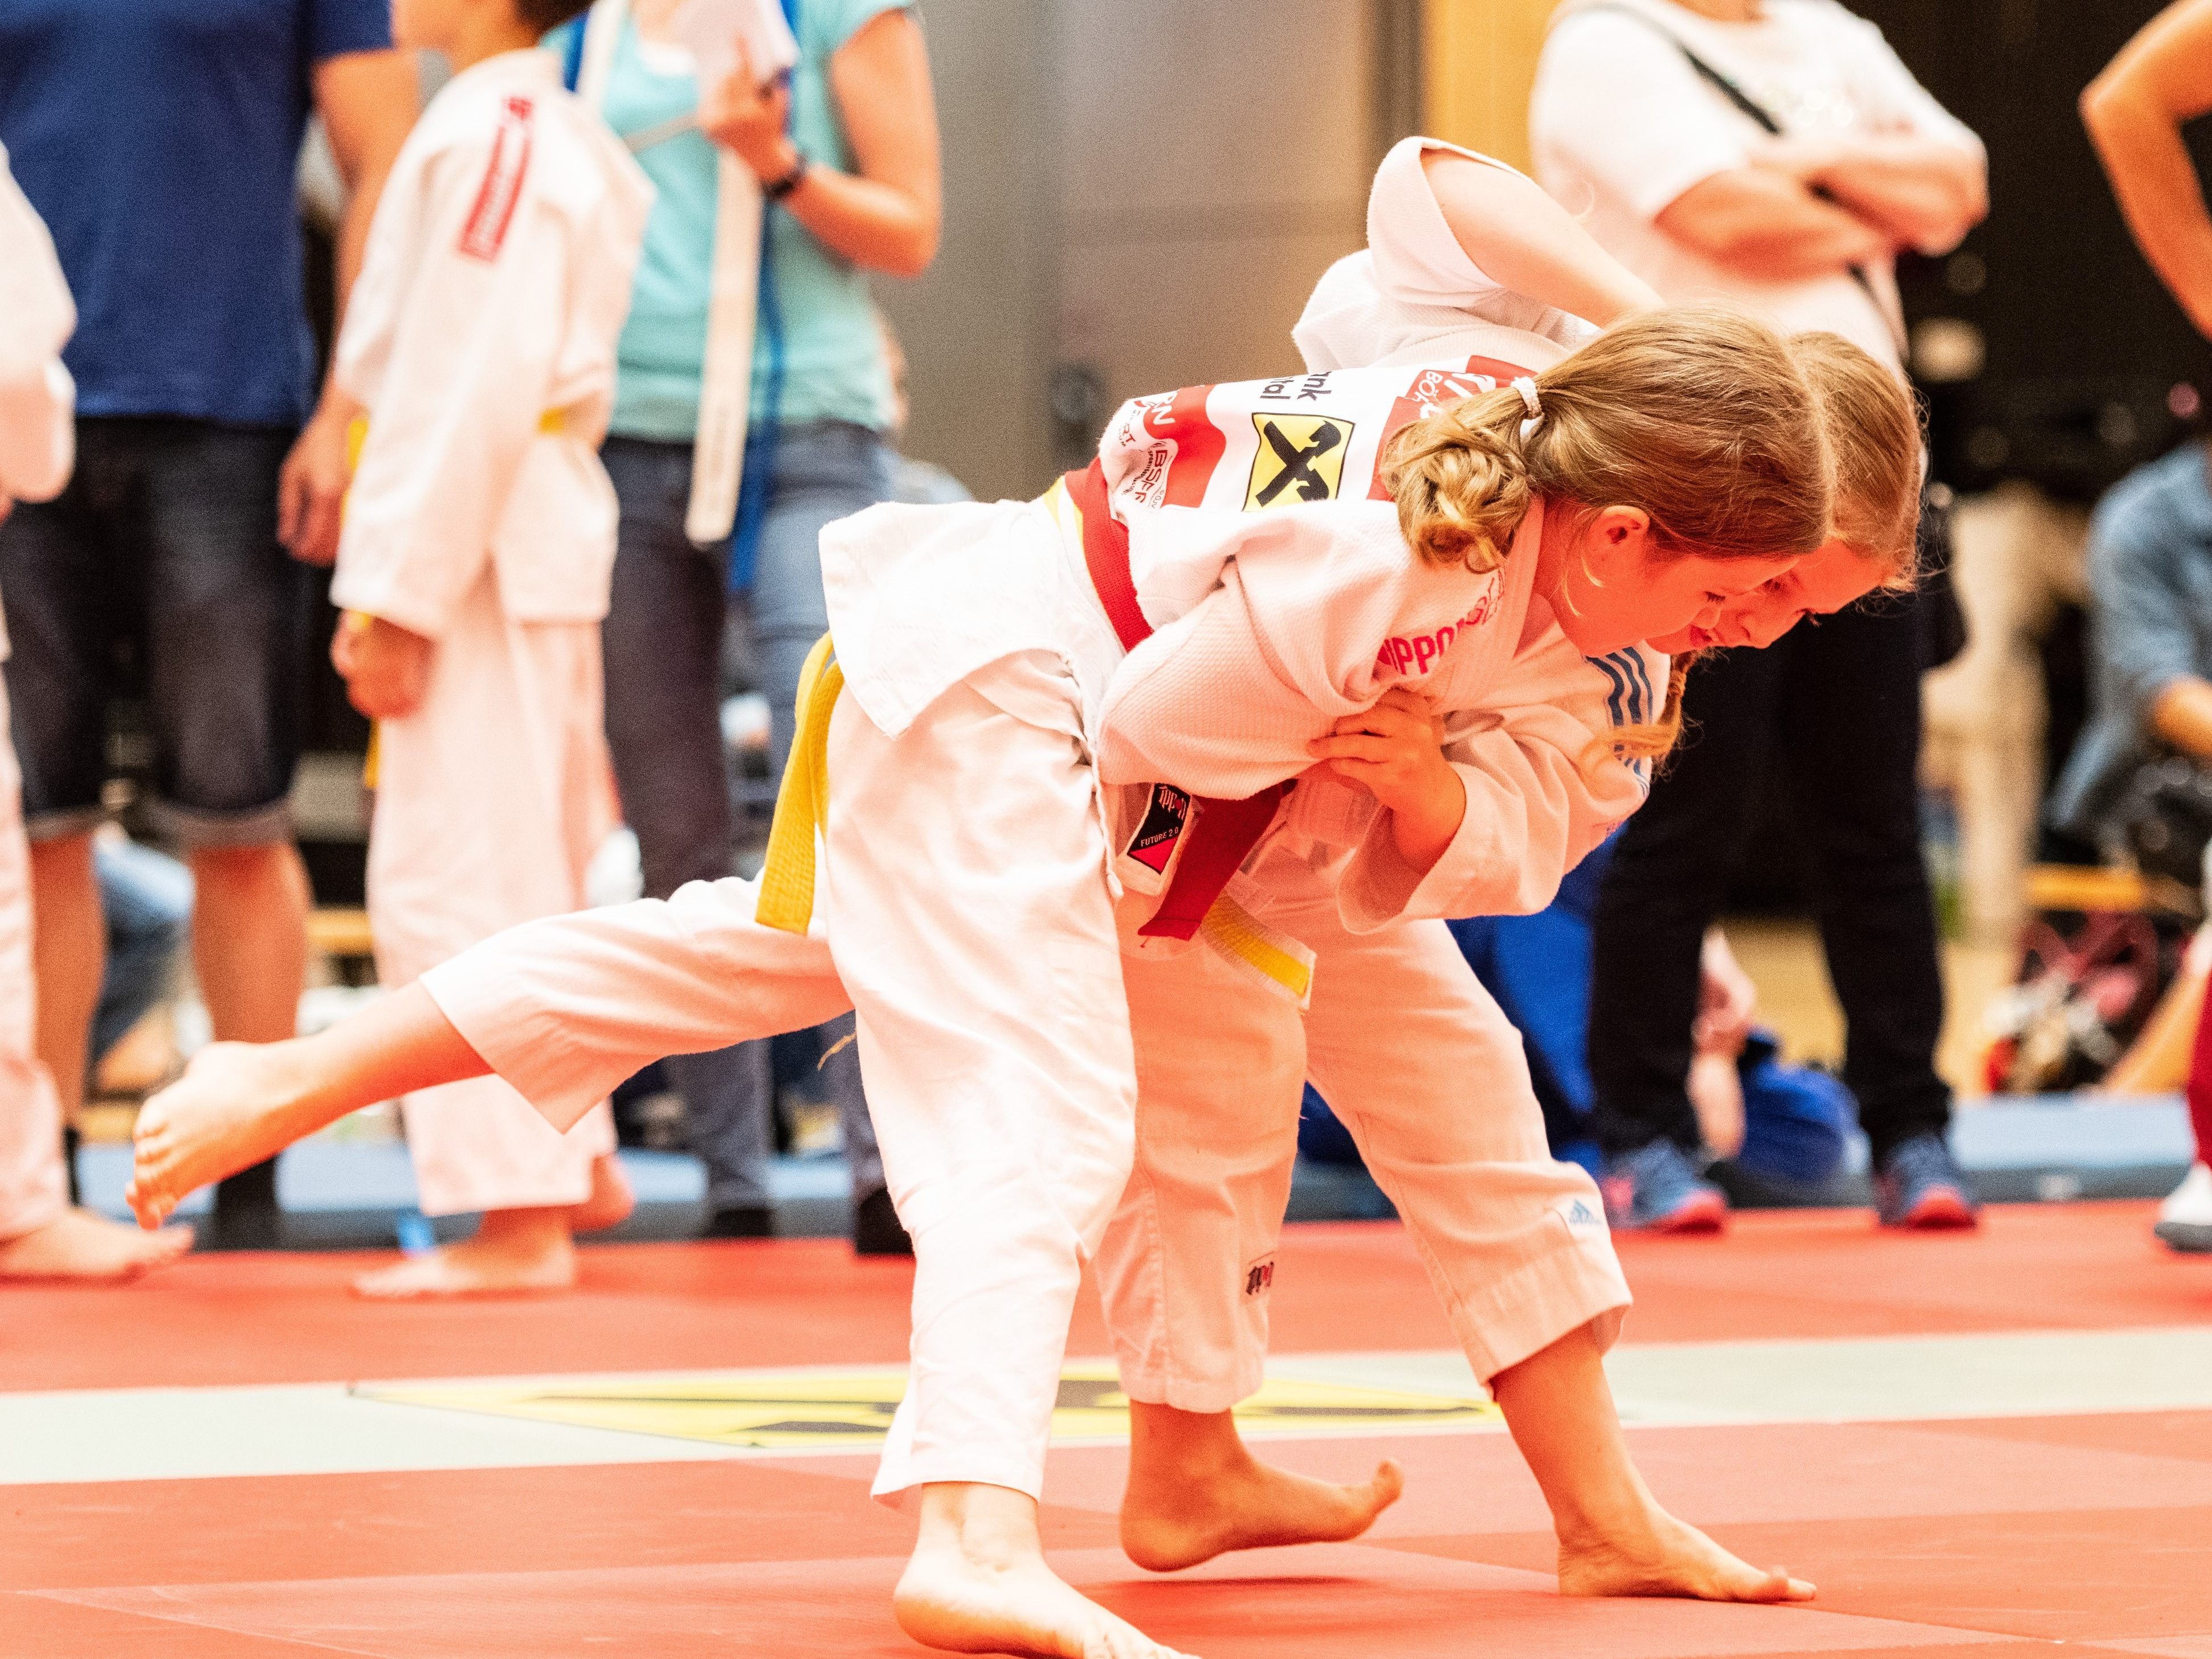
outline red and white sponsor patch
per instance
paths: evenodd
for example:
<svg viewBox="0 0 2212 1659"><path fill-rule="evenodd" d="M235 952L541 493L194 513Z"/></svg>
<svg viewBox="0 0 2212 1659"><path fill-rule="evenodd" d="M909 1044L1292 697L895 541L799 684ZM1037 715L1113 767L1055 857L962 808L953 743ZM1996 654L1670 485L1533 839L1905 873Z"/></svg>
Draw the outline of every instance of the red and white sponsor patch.
<svg viewBox="0 0 2212 1659"><path fill-rule="evenodd" d="M1426 676L1460 633L1487 624L1496 611L1499 597L1499 578L1494 570L1484 593L1458 623L1431 633L1411 636L1391 636L1384 641L1376 655L1376 668L1381 676L1398 675Z"/></svg>
<svg viewBox="0 0 2212 1659"><path fill-rule="evenodd" d="M532 102L526 97L513 96L505 100L488 167L458 241L459 251L464 255L489 262L497 257L516 208L528 167L531 155Z"/></svg>
<svg viewBox="0 0 2212 1659"><path fill-rule="evenodd" d="M1405 426L1455 402L1492 390L1529 371L1498 360L1479 356L1469 357L1462 368L1429 368L1419 371L1408 388L1394 401L1376 453L1386 454L1390 440ZM1378 467L1370 484L1370 500L1389 500L1392 496Z"/></svg>

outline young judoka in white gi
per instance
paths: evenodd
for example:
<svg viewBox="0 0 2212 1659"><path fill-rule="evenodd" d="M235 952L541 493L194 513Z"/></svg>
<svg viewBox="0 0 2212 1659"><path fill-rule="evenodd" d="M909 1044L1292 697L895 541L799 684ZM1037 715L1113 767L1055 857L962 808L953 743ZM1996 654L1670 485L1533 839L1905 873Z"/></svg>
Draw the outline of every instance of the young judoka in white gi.
<svg viewBox="0 0 2212 1659"><path fill-rule="evenodd" d="M1626 1457L1598 1361L1628 1303L1591 1183L1550 1158L1519 1041L1437 921L1347 927L1334 884L1287 836L1264 852L1247 878L1261 916L1315 951L1310 1002L1301 1021L1216 952L1124 963L1140 1073L1136 1170L1097 1265L1133 1427L1122 1540L1134 1560L1167 1570L1239 1547L1356 1535L1397 1493L1395 1468L1359 1488L1304 1480L1258 1464L1241 1445L1228 1409L1260 1385L1275 1242L1290 1182L1301 1082L1310 1074L1347 1122L1412 1232L1474 1368L1504 1402L1518 1433L1537 1395L1579 1432L1524 1446L1559 1518L1563 1588L1776 1594L1783 1585L1747 1572L1652 1504ZM1565 339L1580 325L1495 288L1469 255L1518 266L1552 295L1580 288L1605 307L1638 309L1633 277L1536 268L1534 256L1576 248L1571 237L1498 245L1497 223L1538 223L1547 208L1531 183L1483 159L1414 139L1386 158L1370 202L1370 247L1325 276L1297 332L1313 368L1389 356L1401 363L1498 347L1488 320L1502 313ZM1820 551L1705 628L1661 642L1672 650L1770 642L1806 611L1838 609L1881 581L1910 581L1919 479L1917 419L1905 388L1873 358L1832 335L1791 342L1824 410L1837 472L1836 532ZM1389 708L1388 701L1346 728L1331 765L1387 803L1429 787L1458 793L1421 710ZM1109 701L1102 776L1179 776L1179 721L1138 709L1144 690L1124 678ZM1461 890L1468 914L1515 912L1540 902L1558 873L1523 860L1498 866L1495 890ZM1608 659L1629 712L1666 669ZM1161 734L1138 755L1118 752L1122 732Z"/></svg>
<svg viewBox="0 0 2212 1659"><path fill-rule="evenodd" d="M378 720L367 895L381 982L397 987L503 927L581 905L586 865L617 817L604 739L599 630L615 545L616 500L596 453L611 410L615 353L653 187L599 118L562 88L559 63L534 42L584 6L566 0L398 0L394 29L402 44L445 52L458 72L422 114L386 184L333 371L368 413L331 592L346 612L332 653L358 707ZM490 1078L410 1094L403 1109L423 1210L428 1215L485 1212L475 1237L361 1279L362 1294L391 1297L562 1288L574 1281L573 1231L613 1224L631 1206L604 1103L563 1137L504 1083Z"/></svg>
<svg viewBox="0 0 2212 1659"><path fill-rule="evenodd" d="M52 1078L36 1054L31 908L17 758L9 738L5 686L0 686L0 1279L125 1279L173 1261L191 1247L191 1231L180 1227L147 1236L68 1204L59 1105ZM61 492L74 461L74 386L59 355L75 326L75 308L47 229L14 180L4 148L0 148L0 520L16 500L45 501ZM0 620L0 660L8 654L4 620Z"/></svg>
<svg viewBox="0 0 2212 1659"><path fill-rule="evenodd" d="M1224 773L1295 775L1335 721L1452 662L1455 696L1481 701L1506 678L1534 602L1575 617L1578 650L1603 653L1715 613L1820 541L1830 507L1827 470L1810 396L1779 337L1746 319L1689 312L1632 320L1518 390L1493 393L1482 422L1429 447L1396 501L1310 504L1253 514L1144 506L1153 437L1118 420L1095 471L1048 502L947 509L874 509L824 535L834 629L848 685L824 734L827 855L821 939L729 921L714 891L520 930L324 1039L210 1058L149 1123L140 1198L151 1217L210 1166L338 1111L369 1079L386 1090L498 1066L562 1123L641 1019L666 1048L737 1018L772 1031L853 1000L893 1191L917 1244L914 1381L893 1431L878 1492L922 1486L922 1538L896 1603L908 1630L936 1644L1060 1652L1156 1650L1050 1575L1036 1540L1035 1504L1066 1322L1082 1256L1095 1249L1128 1174L1135 1083L1099 799L1091 767L1106 682L1136 629L1165 623L1129 658L1172 659L1215 606L1236 621L1197 723L1231 739ZM1552 793L1603 732L1508 706L1493 729L1461 735L1525 789ZM1358 838L1383 892L1457 839L1462 819L1408 827L1382 815ZM1310 483L1319 433L1279 428ZM1597 829L1561 809L1541 815L1540 834L1559 838ZM1239 506L1275 480L1263 467L1236 483ZM1705 499L1676 501L1690 477L1711 486Z"/></svg>

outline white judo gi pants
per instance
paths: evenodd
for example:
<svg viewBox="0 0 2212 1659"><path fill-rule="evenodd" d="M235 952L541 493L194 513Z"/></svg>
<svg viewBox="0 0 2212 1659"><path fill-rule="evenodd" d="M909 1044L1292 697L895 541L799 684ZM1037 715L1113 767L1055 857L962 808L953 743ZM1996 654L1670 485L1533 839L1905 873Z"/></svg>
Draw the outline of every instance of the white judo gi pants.
<svg viewBox="0 0 2212 1659"><path fill-rule="evenodd" d="M1581 1169L1551 1158L1520 1036L1473 974L1443 921L1407 922L1365 934L1345 930L1333 895L1291 860L1272 860L1257 872L1273 897L1263 919L1316 951L1309 1012L1207 949L1123 963L1137 1042L1139 1086L1135 1170L1096 1264L1124 1389L1134 1399L1203 1413L1226 1410L1261 1387L1276 1249L1290 1188L1302 1085L1309 1075L1357 1141L1371 1173L1398 1208L1476 1374L1486 1381L1594 1319L1609 1346L1630 1300L1595 1184ZM1388 1347L1391 1334L1376 1330L1362 1340Z"/></svg>
<svg viewBox="0 0 2212 1659"><path fill-rule="evenodd" d="M892 1426L875 1490L884 1497L926 1482L984 1482L1038 1495L1067 1334L1084 1261L1095 1252L1130 1171L1137 1079L1095 782L1081 735L1076 684L1053 658L1032 652L997 663L936 699L900 738L885 738L848 693L837 704L828 734L829 805L822 905L834 964L856 1009L861 1069L890 1194L915 1249L911 1380Z"/></svg>
<svg viewBox="0 0 2212 1659"><path fill-rule="evenodd" d="M413 714L379 723L376 793L368 861L368 903L380 982L398 988L472 945L518 923L580 908L588 861L617 818L604 732L599 623L519 622L506 615L489 562L433 652L427 696ZM574 1205L589 1196L592 1161L616 1149L611 1112L602 1100L565 1136L495 1075L416 1092L402 1106L422 1212L430 1215Z"/></svg>
<svg viewBox="0 0 2212 1659"><path fill-rule="evenodd" d="M0 1242L24 1236L58 1218L68 1208L58 1100L51 1076L35 1052L36 994L33 962L33 927L27 849L21 813L21 775L16 753L6 736L9 715L4 684L0 684Z"/></svg>
<svg viewBox="0 0 2212 1659"><path fill-rule="evenodd" d="M811 936L756 922L758 883L733 880L688 884L669 900L607 908L515 930L425 975L426 989L477 1053L558 1124L645 1060L802 1029L856 1008L860 1060L890 1192L916 1249L910 1382L892 1426L874 1492L886 1499L921 1483L978 1482L1039 1494L1066 1340L1083 1263L1095 1251L1129 1176L1137 1080L1095 786L1080 732L1075 684L1053 657L1028 653L994 664L937 698L898 738L882 734L848 693L838 702L828 732L828 819Z"/></svg>

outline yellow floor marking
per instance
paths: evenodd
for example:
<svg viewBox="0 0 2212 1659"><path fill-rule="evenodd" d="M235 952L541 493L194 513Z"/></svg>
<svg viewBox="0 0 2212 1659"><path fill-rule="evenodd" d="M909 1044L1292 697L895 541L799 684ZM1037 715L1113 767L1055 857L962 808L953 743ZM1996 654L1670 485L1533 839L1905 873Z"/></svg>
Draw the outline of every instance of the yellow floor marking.
<svg viewBox="0 0 2212 1659"><path fill-rule="evenodd" d="M771 1375L726 1374L672 1378L576 1377L546 1382L361 1388L358 1395L384 1401L763 1449L851 1448L882 1440L906 1385L903 1370ZM1366 1435L1380 1431L1486 1427L1500 1420L1497 1407L1477 1393L1447 1395L1273 1378L1235 1412L1247 1434ZM1077 1365L1064 1370L1052 1427L1055 1439L1124 1439L1128 1433L1127 1403L1111 1366Z"/></svg>

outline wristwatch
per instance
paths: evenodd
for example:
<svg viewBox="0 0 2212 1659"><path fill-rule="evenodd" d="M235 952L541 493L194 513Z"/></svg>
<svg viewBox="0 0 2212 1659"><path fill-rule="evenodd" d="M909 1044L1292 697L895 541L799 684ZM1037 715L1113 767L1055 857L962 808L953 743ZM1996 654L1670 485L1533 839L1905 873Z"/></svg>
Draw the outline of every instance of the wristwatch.
<svg viewBox="0 0 2212 1659"><path fill-rule="evenodd" d="M810 164L805 155L802 153L798 155L789 171L778 179L763 186L763 198L769 203L781 203L799 186L809 171Z"/></svg>

